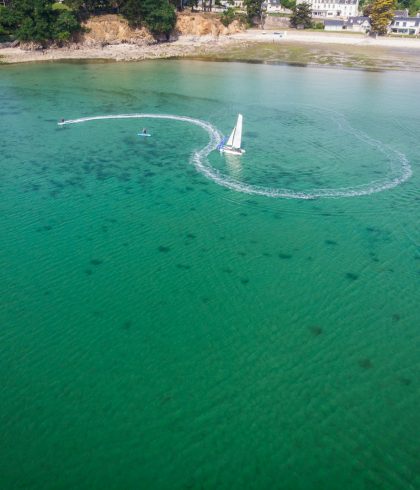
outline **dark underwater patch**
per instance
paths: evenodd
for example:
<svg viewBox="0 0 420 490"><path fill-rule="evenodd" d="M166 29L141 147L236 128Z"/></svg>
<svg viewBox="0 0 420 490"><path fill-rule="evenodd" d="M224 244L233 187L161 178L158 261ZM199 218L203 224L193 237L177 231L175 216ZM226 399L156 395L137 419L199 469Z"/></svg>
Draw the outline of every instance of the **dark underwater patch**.
<svg viewBox="0 0 420 490"><path fill-rule="evenodd" d="M90 260L90 264L95 265L93 266L98 266L102 264L103 262L103 260L94 258Z"/></svg>
<svg viewBox="0 0 420 490"><path fill-rule="evenodd" d="M183 270L187 270L191 269L191 266L187 264L176 264L176 267L179 269Z"/></svg>
<svg viewBox="0 0 420 490"><path fill-rule="evenodd" d="M356 274L351 272L347 272L345 275L345 277L349 280L354 281L358 279L359 277L360 276Z"/></svg>
<svg viewBox="0 0 420 490"><path fill-rule="evenodd" d="M318 336L322 334L323 333L323 329L319 326L315 325L314 326L310 326L309 329L310 333L314 336Z"/></svg>
<svg viewBox="0 0 420 490"><path fill-rule="evenodd" d="M130 329L132 325L132 321L131 320L128 320L124 321L124 322L122 326L123 330L128 330Z"/></svg>
<svg viewBox="0 0 420 490"><path fill-rule="evenodd" d="M158 251L162 253L166 253L170 251L170 247L162 245L161 244L158 248Z"/></svg>
<svg viewBox="0 0 420 490"><path fill-rule="evenodd" d="M363 369L367 370L373 368L373 365L370 359L366 358L362 359L361 358L358 362L359 366Z"/></svg>
<svg viewBox="0 0 420 490"><path fill-rule="evenodd" d="M291 254L283 253L278 253L278 257L281 259L291 259L292 257L292 255Z"/></svg>
<svg viewBox="0 0 420 490"><path fill-rule="evenodd" d="M330 239L326 239L324 243L327 245L338 245L338 242L335 241Z"/></svg>

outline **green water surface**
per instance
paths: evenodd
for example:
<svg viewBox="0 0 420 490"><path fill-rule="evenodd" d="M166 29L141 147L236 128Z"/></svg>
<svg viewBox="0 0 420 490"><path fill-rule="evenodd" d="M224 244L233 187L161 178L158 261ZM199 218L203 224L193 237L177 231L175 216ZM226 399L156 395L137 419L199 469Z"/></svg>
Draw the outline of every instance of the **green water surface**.
<svg viewBox="0 0 420 490"><path fill-rule="evenodd" d="M420 171L420 74L386 73L223 63L167 61L126 64L51 64L0 67L0 321L0 489L316 489L419 490ZM258 186L301 190L357 186L398 177L401 167L394 153L404 154L412 167L413 177L393 189L361 197L301 200L252 195L226 188L199 173L190 161L191 154L208 144L208 135L199 127L171 120L108 120L58 127L57 120L108 114L147 113L185 115L209 122L228 135L239 112L244 115L244 157L233 160L212 152L208 164L240 182ZM375 146L340 128L332 114L342 117ZM136 133L146 126L152 138L139 138Z"/></svg>

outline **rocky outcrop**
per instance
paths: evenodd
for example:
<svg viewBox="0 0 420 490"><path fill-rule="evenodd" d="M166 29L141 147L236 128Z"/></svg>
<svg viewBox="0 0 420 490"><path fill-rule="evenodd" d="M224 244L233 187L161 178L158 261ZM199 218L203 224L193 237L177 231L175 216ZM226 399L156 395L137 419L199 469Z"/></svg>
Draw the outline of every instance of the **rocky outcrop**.
<svg viewBox="0 0 420 490"><path fill-rule="evenodd" d="M117 44L124 44L147 45L155 43L155 39L148 30L144 28L136 29L131 28L126 20L120 16L116 15L102 15L89 18L83 26L85 30L80 39L83 44L89 46L101 46Z"/></svg>
<svg viewBox="0 0 420 490"><path fill-rule="evenodd" d="M208 36L212 36L216 37L220 35L227 35L237 33L245 30L245 26L235 19L229 26L225 27L220 20L220 16L216 14L193 13L185 12L178 15L175 31L179 35Z"/></svg>
<svg viewBox="0 0 420 490"><path fill-rule="evenodd" d="M165 35L161 38L155 38L146 28L134 29L129 26L127 21L123 17L116 15L102 15L90 17L83 26L85 31L80 37L78 41L86 46L100 46L120 44L149 45L155 43L160 40L166 40ZM211 36L215 37L232 34L245 30L245 26L236 20L226 27L221 23L219 15L207 13L208 14L183 12L178 14L176 26L171 37L172 41L179 36Z"/></svg>
<svg viewBox="0 0 420 490"><path fill-rule="evenodd" d="M63 44L67 49L78 50L84 47L93 48L101 48L110 45L120 45L125 44L139 46L147 46L155 44L159 41L166 41L166 35L159 38L154 37L147 28L133 29L121 15L110 15L91 16L83 25L83 31L73 43ZM170 40L176 40L179 36L214 37L232 34L245 30L245 26L236 20L226 27L221 23L219 15L208 13L192 13L187 12L178 14L176 26ZM31 42L20 44L21 48L27 51L45 50L43 48L59 48L63 46L51 42L43 44Z"/></svg>

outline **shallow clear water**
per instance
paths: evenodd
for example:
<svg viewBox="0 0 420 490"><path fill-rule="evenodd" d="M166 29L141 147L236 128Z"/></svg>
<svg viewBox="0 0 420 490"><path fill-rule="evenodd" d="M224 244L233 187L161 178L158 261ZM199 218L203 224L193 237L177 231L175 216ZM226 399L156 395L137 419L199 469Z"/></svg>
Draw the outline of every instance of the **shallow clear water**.
<svg viewBox="0 0 420 490"><path fill-rule="evenodd" d="M383 73L238 64L172 61L131 64L48 64L0 67L0 160L1 164L0 267L2 298L0 313L1 439L0 469L2 489L120 488L418 489L419 392L420 166L418 143L420 128L419 73ZM57 120L108 114L145 113L184 115L206 121L228 135L239 111L244 114L244 158L228 159L213 151L205 164L220 176L259 188L286 188L293 192L375 185L400 177L402 153L414 174L395 188L366 196L329 199L281 199L229 189L198 172L189 159L208 143L208 134L199 127L176 120L105 120L57 128ZM152 138L135 136L146 125Z"/></svg>

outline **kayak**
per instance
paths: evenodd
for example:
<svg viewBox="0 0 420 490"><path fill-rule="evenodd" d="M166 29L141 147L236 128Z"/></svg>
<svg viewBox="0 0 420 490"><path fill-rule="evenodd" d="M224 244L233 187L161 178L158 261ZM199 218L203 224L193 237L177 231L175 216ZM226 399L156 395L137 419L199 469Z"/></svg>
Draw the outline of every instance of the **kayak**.
<svg viewBox="0 0 420 490"><path fill-rule="evenodd" d="M151 135L152 134L144 133L138 133L138 136L146 137L150 137Z"/></svg>

